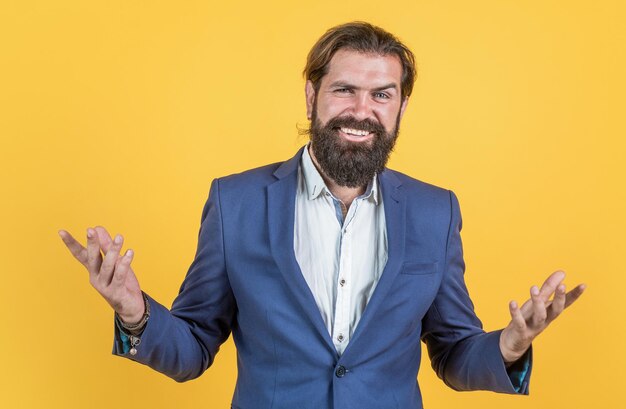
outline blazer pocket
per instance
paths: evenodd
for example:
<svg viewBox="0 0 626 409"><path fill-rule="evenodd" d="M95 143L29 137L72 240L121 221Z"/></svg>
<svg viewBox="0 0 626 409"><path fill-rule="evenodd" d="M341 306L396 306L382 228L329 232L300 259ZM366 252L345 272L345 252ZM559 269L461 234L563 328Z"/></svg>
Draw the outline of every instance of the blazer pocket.
<svg viewBox="0 0 626 409"><path fill-rule="evenodd" d="M424 275L433 274L437 272L438 262L430 262L426 263L420 262L405 262L402 267L401 274L416 275Z"/></svg>

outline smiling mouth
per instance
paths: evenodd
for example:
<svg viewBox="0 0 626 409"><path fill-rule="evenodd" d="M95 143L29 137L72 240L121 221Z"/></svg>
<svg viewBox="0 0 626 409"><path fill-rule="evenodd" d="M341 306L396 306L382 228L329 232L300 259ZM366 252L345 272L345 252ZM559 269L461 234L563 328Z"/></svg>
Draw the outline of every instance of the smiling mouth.
<svg viewBox="0 0 626 409"><path fill-rule="evenodd" d="M351 128L343 127L339 127L338 129L344 138L351 141L363 141L369 139L375 134L369 131Z"/></svg>

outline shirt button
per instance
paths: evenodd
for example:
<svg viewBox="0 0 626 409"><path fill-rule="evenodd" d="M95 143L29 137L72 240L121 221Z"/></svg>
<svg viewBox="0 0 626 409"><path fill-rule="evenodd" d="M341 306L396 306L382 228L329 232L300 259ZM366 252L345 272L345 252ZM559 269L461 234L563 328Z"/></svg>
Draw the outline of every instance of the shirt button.
<svg viewBox="0 0 626 409"><path fill-rule="evenodd" d="M336 368L335 375L339 378L345 377L346 371L345 367L341 366L339 366Z"/></svg>
<svg viewBox="0 0 626 409"><path fill-rule="evenodd" d="M344 336L341 334L339 334L337 338L338 341L341 342L344 340Z"/></svg>
<svg viewBox="0 0 626 409"><path fill-rule="evenodd" d="M345 279L341 279L340 281L340 285L341 287L345 286L346 282L346 281Z"/></svg>

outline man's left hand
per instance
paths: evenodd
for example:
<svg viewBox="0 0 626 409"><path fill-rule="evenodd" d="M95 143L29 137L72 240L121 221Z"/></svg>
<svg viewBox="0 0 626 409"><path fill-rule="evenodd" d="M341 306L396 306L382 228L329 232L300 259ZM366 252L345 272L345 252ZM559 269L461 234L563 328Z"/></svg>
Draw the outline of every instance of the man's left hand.
<svg viewBox="0 0 626 409"><path fill-rule="evenodd" d="M548 277L540 289L536 286L531 287L530 293L532 297L519 308L516 301L512 301L508 304L512 319L506 328L502 331L499 344L502 355L507 366L513 363L523 356L530 346L535 337L541 333L550 323L560 315L562 311L576 301L586 288L586 284L580 284L572 290L566 293L566 287L563 282L566 274L562 271L556 271ZM549 299L554 295L553 300Z"/></svg>

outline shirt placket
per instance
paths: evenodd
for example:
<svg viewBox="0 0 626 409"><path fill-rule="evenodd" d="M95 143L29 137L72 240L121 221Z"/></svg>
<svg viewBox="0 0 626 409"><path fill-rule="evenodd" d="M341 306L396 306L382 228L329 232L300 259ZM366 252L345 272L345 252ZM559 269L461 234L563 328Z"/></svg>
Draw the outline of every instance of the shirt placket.
<svg viewBox="0 0 626 409"><path fill-rule="evenodd" d="M353 222L358 206L358 199L350 206L341 230L341 234L339 268L336 286L337 290L335 310L334 314L333 341L338 352L341 355L345 349L350 339L350 305L352 285L352 268L353 256L352 241Z"/></svg>

